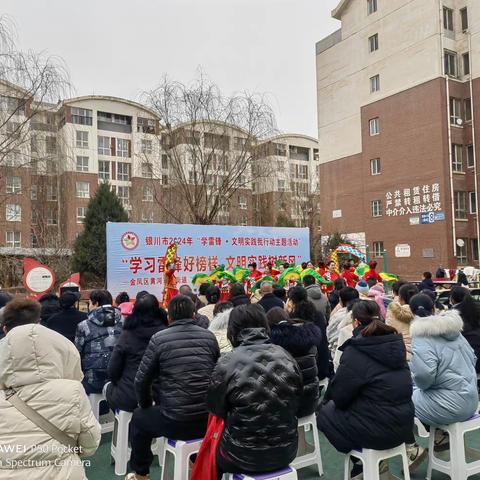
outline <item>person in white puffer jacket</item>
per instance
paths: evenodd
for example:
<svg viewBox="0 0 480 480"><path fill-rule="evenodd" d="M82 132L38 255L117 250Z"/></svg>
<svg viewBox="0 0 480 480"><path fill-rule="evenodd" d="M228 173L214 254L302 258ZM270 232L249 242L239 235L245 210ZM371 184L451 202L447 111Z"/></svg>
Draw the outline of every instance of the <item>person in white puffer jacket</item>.
<svg viewBox="0 0 480 480"><path fill-rule="evenodd" d="M0 341L0 413L0 479L5 480L86 480L83 458L94 454L100 442L100 426L94 416L81 382L83 376L80 364L80 357L74 345L62 335L39 324L40 305L33 300L17 299L8 304L3 313L2 326L7 336ZM81 456L43 431L6 400L5 395L12 388L22 401L75 441L81 451Z"/></svg>

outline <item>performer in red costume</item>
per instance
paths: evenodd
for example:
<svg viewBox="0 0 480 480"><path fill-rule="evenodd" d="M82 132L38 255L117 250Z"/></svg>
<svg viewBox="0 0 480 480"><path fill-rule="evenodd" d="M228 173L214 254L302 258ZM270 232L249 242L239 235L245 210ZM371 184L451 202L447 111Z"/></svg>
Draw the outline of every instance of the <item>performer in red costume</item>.
<svg viewBox="0 0 480 480"><path fill-rule="evenodd" d="M370 278L374 278L376 279L378 283L382 283L383 280L376 270L377 265L377 261L370 261L369 266L370 270L364 274L364 275L363 279L366 280Z"/></svg>
<svg viewBox="0 0 480 480"><path fill-rule="evenodd" d="M178 283L177 279L175 275L176 269L176 261L166 264L165 270L164 281L165 279L164 299L163 303L165 308L167 308L169 303L171 299L179 293L179 291L177 287Z"/></svg>
<svg viewBox="0 0 480 480"><path fill-rule="evenodd" d="M341 276L345 281L347 286L350 287L355 288L359 280L359 278L355 273L355 268L351 266L350 267L350 263L346 263L343 267L344 271L342 272Z"/></svg>
<svg viewBox="0 0 480 480"><path fill-rule="evenodd" d="M324 276L325 279L331 281L333 285L328 285L326 289L328 293L332 292L334 288L334 281L341 277L340 276L336 269L336 265L335 261L331 260L327 263L327 269Z"/></svg>
<svg viewBox="0 0 480 480"><path fill-rule="evenodd" d="M265 269L265 276L268 276L272 277L276 282L279 276L281 272L280 271L273 268L273 264L270 262L266 264Z"/></svg>

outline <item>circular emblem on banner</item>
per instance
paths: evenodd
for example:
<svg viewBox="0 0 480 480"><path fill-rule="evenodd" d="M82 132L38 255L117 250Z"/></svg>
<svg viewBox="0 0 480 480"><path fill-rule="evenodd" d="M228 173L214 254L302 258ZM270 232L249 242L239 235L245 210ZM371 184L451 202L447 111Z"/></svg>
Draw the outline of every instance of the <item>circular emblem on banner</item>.
<svg viewBox="0 0 480 480"><path fill-rule="evenodd" d="M42 293L51 290L55 282L55 277L52 271L48 268L44 266L38 266L33 268L26 274L25 279L25 285L31 292L36 293Z"/></svg>
<svg viewBox="0 0 480 480"><path fill-rule="evenodd" d="M128 250L133 250L137 247L139 243L139 239L137 234L133 232L129 231L131 232L126 232L122 235L121 240L122 247Z"/></svg>

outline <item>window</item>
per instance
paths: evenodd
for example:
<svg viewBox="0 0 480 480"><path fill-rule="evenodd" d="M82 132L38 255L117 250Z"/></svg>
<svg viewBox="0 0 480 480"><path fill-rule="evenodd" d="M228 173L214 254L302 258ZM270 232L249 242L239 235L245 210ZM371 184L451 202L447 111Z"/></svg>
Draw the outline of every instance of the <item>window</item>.
<svg viewBox="0 0 480 480"><path fill-rule="evenodd" d="M58 221L57 210L56 208L51 208L47 210L47 215L46 213L47 219L46 217L46 222L48 226L53 226L58 225Z"/></svg>
<svg viewBox="0 0 480 480"><path fill-rule="evenodd" d="M470 73L470 56L469 52L462 54L463 68L463 74L465 75L469 75Z"/></svg>
<svg viewBox="0 0 480 480"><path fill-rule="evenodd" d="M444 55L444 65L445 75L451 76L452 77L456 77L457 75L457 55L456 53L451 51L445 50Z"/></svg>
<svg viewBox="0 0 480 480"><path fill-rule="evenodd" d="M32 200L37 200L38 194L38 186L34 184L31 185L30 198Z"/></svg>
<svg viewBox="0 0 480 480"><path fill-rule="evenodd" d="M6 246L9 247L16 248L21 247L21 232L6 231Z"/></svg>
<svg viewBox="0 0 480 480"><path fill-rule="evenodd" d="M381 173L381 166L380 159L378 158L374 159L373 158L370 162L371 170L371 175L380 175Z"/></svg>
<svg viewBox="0 0 480 480"><path fill-rule="evenodd" d="M57 189L56 185L48 185L47 188L47 201L56 201L58 197L57 196Z"/></svg>
<svg viewBox="0 0 480 480"><path fill-rule="evenodd" d="M467 7L460 9L460 11L462 31L465 32L469 27L468 11Z"/></svg>
<svg viewBox="0 0 480 480"><path fill-rule="evenodd" d="M21 183L21 177L13 176L12 177L8 176L6 178L6 193L11 194L17 194L21 193L22 184Z"/></svg>
<svg viewBox="0 0 480 480"><path fill-rule="evenodd" d="M467 199L466 192L456 191L454 194L454 198L455 220L463 220L467 219Z"/></svg>
<svg viewBox="0 0 480 480"><path fill-rule="evenodd" d="M286 190L285 180L283 179L279 179L277 180L278 190L280 192L285 192Z"/></svg>
<svg viewBox="0 0 480 480"><path fill-rule="evenodd" d="M470 168L474 168L475 164L475 160L474 149L473 145L468 145L467 148L467 167Z"/></svg>
<svg viewBox="0 0 480 480"><path fill-rule="evenodd" d="M379 91L380 89L380 77L378 74L370 78L370 93L374 93Z"/></svg>
<svg viewBox="0 0 480 480"><path fill-rule="evenodd" d="M240 221L240 226L246 226L248 225L248 221L246 216L243 216Z"/></svg>
<svg viewBox="0 0 480 480"><path fill-rule="evenodd" d="M71 111L72 117L72 123L76 124L87 125L92 125L92 110L88 109L84 109L75 107L72 107Z"/></svg>
<svg viewBox="0 0 480 480"><path fill-rule="evenodd" d="M152 154L152 141L150 140L142 139L141 142L141 153L144 154Z"/></svg>
<svg viewBox="0 0 480 480"><path fill-rule="evenodd" d="M472 107L471 100L472 99L468 98L464 100L464 111L465 121L468 122L472 121Z"/></svg>
<svg viewBox="0 0 480 480"><path fill-rule="evenodd" d="M100 136L98 136L98 154L104 155L108 155L108 156L112 155L110 137Z"/></svg>
<svg viewBox="0 0 480 480"><path fill-rule="evenodd" d="M479 259L479 250L478 239L472 239L471 242L471 250L472 258L474 261L478 261Z"/></svg>
<svg viewBox="0 0 480 480"><path fill-rule="evenodd" d="M246 210L247 208L247 199L243 196L239 196L239 208L243 210Z"/></svg>
<svg viewBox="0 0 480 480"><path fill-rule="evenodd" d="M299 165L299 178L304 180L308 179L308 166L306 165Z"/></svg>
<svg viewBox="0 0 480 480"><path fill-rule="evenodd" d="M376 12L377 10L377 0L367 0L367 15L370 15Z"/></svg>
<svg viewBox="0 0 480 480"><path fill-rule="evenodd" d="M22 210L20 205L16 204L7 204L6 207L6 221L13 222L21 222L21 218Z"/></svg>
<svg viewBox="0 0 480 480"><path fill-rule="evenodd" d="M118 138L117 141L117 150L116 155L120 157L130 157L130 140L122 139Z"/></svg>
<svg viewBox="0 0 480 480"><path fill-rule="evenodd" d="M457 239L456 246L456 255L458 264L466 264L468 260L467 255L467 244L465 240L463 239Z"/></svg>
<svg viewBox="0 0 480 480"><path fill-rule="evenodd" d="M117 165L117 179L121 181L129 181L130 179L130 164L126 163L118 162Z"/></svg>
<svg viewBox="0 0 480 480"><path fill-rule="evenodd" d="M458 173L463 171L462 147L463 146L456 144L452 144L452 171Z"/></svg>
<svg viewBox="0 0 480 480"><path fill-rule="evenodd" d="M34 153L38 153L39 149L38 148L38 139L36 136L32 136L30 139L30 144L31 152Z"/></svg>
<svg viewBox="0 0 480 480"><path fill-rule="evenodd" d="M88 131L78 131L77 129L76 134L76 147L79 148L88 148Z"/></svg>
<svg viewBox="0 0 480 480"><path fill-rule="evenodd" d="M151 163L143 162L141 165L141 176L144 178L152 178L153 176L153 167Z"/></svg>
<svg viewBox="0 0 480 480"><path fill-rule="evenodd" d="M39 246L38 238L36 234L32 232L31 235L31 247L34 248L38 248Z"/></svg>
<svg viewBox="0 0 480 480"><path fill-rule="evenodd" d="M97 118L98 122L104 122L117 124L122 125L131 125L131 117L119 114L116 114L107 112L97 111Z"/></svg>
<svg viewBox="0 0 480 480"><path fill-rule="evenodd" d="M101 161L101 160L97 163L99 164L98 171L98 175L101 180L109 180L110 178L110 162L106 161Z"/></svg>
<svg viewBox="0 0 480 480"><path fill-rule="evenodd" d="M76 182L76 197L79 198L90 198L90 184L87 182Z"/></svg>
<svg viewBox="0 0 480 480"><path fill-rule="evenodd" d="M153 223L153 212L151 211L149 212L142 212L142 222L145 223Z"/></svg>
<svg viewBox="0 0 480 480"><path fill-rule="evenodd" d="M373 52L378 50L379 48L379 41L378 34L374 34L368 38L369 48L370 53L374 53Z"/></svg>
<svg viewBox="0 0 480 480"><path fill-rule="evenodd" d="M381 200L373 200L371 203L372 212L372 216L374 217L378 217L382 216L382 205Z"/></svg>
<svg viewBox="0 0 480 480"><path fill-rule="evenodd" d="M168 169L168 158L167 154L162 154L161 161L162 165L162 169Z"/></svg>
<svg viewBox="0 0 480 480"><path fill-rule="evenodd" d="M168 175L164 174L163 173L160 177L161 184L164 185L168 185ZM216 177L217 179L219 178L217 177ZM213 180L213 175L212 178Z"/></svg>
<svg viewBox="0 0 480 480"><path fill-rule="evenodd" d="M470 214L476 214L477 212L476 192L469 192L469 210Z"/></svg>
<svg viewBox="0 0 480 480"><path fill-rule="evenodd" d="M85 220L87 207L77 207L76 212L76 223L79 224L83 224Z"/></svg>
<svg viewBox="0 0 480 480"><path fill-rule="evenodd" d="M450 97L450 121L451 125L453 125L460 126L462 122L461 121L461 100L457 98Z"/></svg>
<svg viewBox="0 0 480 480"><path fill-rule="evenodd" d="M371 119L369 122L369 124L370 136L374 136L379 134L380 132L380 120L378 116L377 118Z"/></svg>
<svg viewBox="0 0 480 480"><path fill-rule="evenodd" d="M125 186L118 186L117 189L117 195L123 204L128 204L129 202L129 191L130 191L129 187Z"/></svg>
<svg viewBox="0 0 480 480"><path fill-rule="evenodd" d="M77 156L76 159L76 171L79 172L88 172L89 170L89 157L83 156Z"/></svg>
<svg viewBox="0 0 480 480"><path fill-rule="evenodd" d="M382 257L382 256L384 252L384 245L383 241L376 241L378 242L373 242L372 249L372 256L375 257Z"/></svg>
<svg viewBox="0 0 480 480"><path fill-rule="evenodd" d="M57 146L56 137L51 136L47 136L45 139L46 145L46 152L49 154L55 154L57 151Z"/></svg>
<svg viewBox="0 0 480 480"><path fill-rule="evenodd" d="M33 225L37 225L38 221L38 217L37 212L35 209L32 209L31 212L31 224Z"/></svg>
<svg viewBox="0 0 480 480"><path fill-rule="evenodd" d="M137 132L146 133L151 133L151 134L155 133L155 121L156 120L139 117L137 119Z"/></svg>
<svg viewBox="0 0 480 480"><path fill-rule="evenodd" d="M143 201L146 202L153 202L154 196L153 188L149 186L145 186L143 189Z"/></svg>
<svg viewBox="0 0 480 480"><path fill-rule="evenodd" d="M444 29L453 32L454 28L453 17L453 10L449 8L445 7L443 7L443 19Z"/></svg>

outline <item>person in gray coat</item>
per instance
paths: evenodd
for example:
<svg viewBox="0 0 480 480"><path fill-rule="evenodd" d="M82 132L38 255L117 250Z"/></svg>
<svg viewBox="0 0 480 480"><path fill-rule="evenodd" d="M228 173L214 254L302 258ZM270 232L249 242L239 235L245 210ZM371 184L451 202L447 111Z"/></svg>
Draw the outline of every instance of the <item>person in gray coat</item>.
<svg viewBox="0 0 480 480"><path fill-rule="evenodd" d="M306 275L303 279L303 283L308 295L309 300L314 304L316 309L324 315L328 324L331 312L331 307L327 297L321 290L320 286L316 284L316 280L314 276L310 275Z"/></svg>

